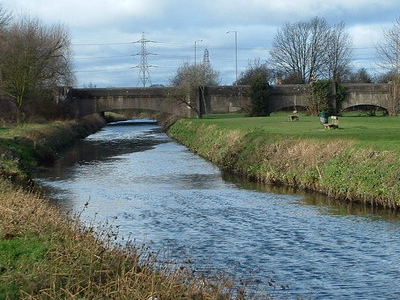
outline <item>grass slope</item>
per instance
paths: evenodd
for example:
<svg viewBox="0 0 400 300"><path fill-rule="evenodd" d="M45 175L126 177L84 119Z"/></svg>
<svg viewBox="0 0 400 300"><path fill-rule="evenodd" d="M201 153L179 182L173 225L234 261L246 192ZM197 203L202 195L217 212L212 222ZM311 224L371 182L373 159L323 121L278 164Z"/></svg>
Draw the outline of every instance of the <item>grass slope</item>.
<svg viewBox="0 0 400 300"><path fill-rule="evenodd" d="M400 136L400 120L395 117L344 117L340 119L339 129L333 130L323 129L317 117L301 116L299 121L289 122L286 114L275 114L270 117L250 118L239 117L202 119L180 120L169 129L169 134L201 155L224 168L264 183L289 185L298 188L322 192L332 197L387 207L398 208L400 201L400 147L398 143Z"/></svg>

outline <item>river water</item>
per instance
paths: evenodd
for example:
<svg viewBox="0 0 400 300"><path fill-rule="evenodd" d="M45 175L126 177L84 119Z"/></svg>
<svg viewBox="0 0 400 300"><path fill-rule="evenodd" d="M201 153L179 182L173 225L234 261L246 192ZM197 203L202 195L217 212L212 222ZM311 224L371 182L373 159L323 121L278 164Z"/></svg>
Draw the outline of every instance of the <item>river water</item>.
<svg viewBox="0 0 400 300"><path fill-rule="evenodd" d="M223 270L244 278L256 278L275 296L286 299L385 299L400 299L400 219L388 212L371 212L366 209L333 204L317 196L267 190L223 173L215 166L194 154L165 135L156 124L136 121L114 124L78 143L69 149L51 166L42 169L37 175L36 181L43 186L46 194L63 209L79 213L82 220L91 224L107 220L119 227L120 237L133 236L138 244L144 244L177 261L191 261L193 269L218 271Z"/></svg>

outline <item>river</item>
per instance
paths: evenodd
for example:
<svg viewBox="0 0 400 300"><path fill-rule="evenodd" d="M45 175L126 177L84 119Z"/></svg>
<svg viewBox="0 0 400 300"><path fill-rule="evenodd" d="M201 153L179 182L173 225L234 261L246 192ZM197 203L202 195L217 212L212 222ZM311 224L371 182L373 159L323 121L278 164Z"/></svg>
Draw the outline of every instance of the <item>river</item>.
<svg viewBox="0 0 400 300"><path fill-rule="evenodd" d="M94 223L110 222L119 229L120 238L131 236L140 244L144 244L178 262L190 261L193 268L197 270L227 271L243 278L254 278L277 298L294 299L301 297L305 299L400 299L400 219L389 212L372 212L364 208L345 205L337 205L320 196L293 193L259 187L224 173L215 166L172 140L155 124L139 121L133 121L114 124L83 140L65 151L55 163L40 170L34 179L44 188L46 196L63 209L79 214L83 222Z"/></svg>

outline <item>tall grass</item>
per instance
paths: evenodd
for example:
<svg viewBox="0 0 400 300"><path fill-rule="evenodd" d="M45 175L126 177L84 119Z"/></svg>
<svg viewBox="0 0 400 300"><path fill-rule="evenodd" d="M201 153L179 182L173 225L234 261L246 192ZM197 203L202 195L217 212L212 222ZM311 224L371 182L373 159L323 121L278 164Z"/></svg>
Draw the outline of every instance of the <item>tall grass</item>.
<svg viewBox="0 0 400 300"><path fill-rule="evenodd" d="M105 121L98 116L94 115L80 120L60 121L41 124L22 124L17 126L5 127L0 127L0 175L19 181L27 181L29 172L40 162L50 161L56 158L57 154L65 147L80 138L83 138L92 133L98 130L105 125Z"/></svg>
<svg viewBox="0 0 400 300"><path fill-rule="evenodd" d="M82 137L101 127L101 120L95 119L77 123L73 121L44 124L34 124L0 129L0 149L1 171L3 175L0 179L0 300L29 299L72 299L142 299L146 300L191 299L213 299L217 300L232 299L245 299L244 289L237 286L231 278L216 276L203 277L184 265L162 262L148 249L129 240L123 245L114 242L119 232L109 224L103 224L101 230L92 226L83 226L78 216L70 216L63 214L32 191L16 187L7 177L27 179L26 170L35 165L39 160L50 159L63 147L77 138Z"/></svg>
<svg viewBox="0 0 400 300"><path fill-rule="evenodd" d="M156 257L143 247L138 247L132 243L119 246L113 242L117 233L107 224L98 234L94 234L94 227L83 227L79 221L71 217L63 219L55 208L50 207L47 202L32 194L28 194L21 190L14 190L11 185L4 180L0 180L1 193L0 200L0 299L198 299L231 299L235 287L227 281L201 278L197 277L187 268L178 268L173 264L159 263Z"/></svg>

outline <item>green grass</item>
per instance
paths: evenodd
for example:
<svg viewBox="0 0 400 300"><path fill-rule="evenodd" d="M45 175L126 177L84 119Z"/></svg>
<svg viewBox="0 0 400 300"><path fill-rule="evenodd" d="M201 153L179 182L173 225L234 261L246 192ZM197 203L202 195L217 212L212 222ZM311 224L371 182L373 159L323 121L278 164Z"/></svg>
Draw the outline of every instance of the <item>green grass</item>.
<svg viewBox="0 0 400 300"><path fill-rule="evenodd" d="M392 150L400 152L400 117L362 117L348 116L340 117L339 122L339 129L333 130L329 130L325 129L320 125L318 117L312 116L299 115L300 120L292 122L288 121L288 114L282 113L277 113L267 117L258 117L250 118L233 114L210 116L204 119L196 119L192 122L210 124L215 124L220 127L233 130L260 131L266 134L287 135L309 138L324 139L350 139L356 141L359 147L372 147L377 150Z"/></svg>
<svg viewBox="0 0 400 300"><path fill-rule="evenodd" d="M37 237L33 236L26 236L22 237L16 237L0 240L0 300L11 299L16 299L21 296L20 292L28 288L22 284L23 281L16 279L22 276L28 279L31 268L34 265L38 266L46 261L45 256L48 250L48 243ZM1 276L3 272L5 275Z"/></svg>
<svg viewBox="0 0 400 300"><path fill-rule="evenodd" d="M104 120L99 117L93 116L81 120L59 121L41 124L27 123L19 125L0 128L0 175L18 180L27 180L27 174L36 166L38 162L45 162L53 160L56 156L59 150L74 142L77 138L82 138L94 132L104 125Z"/></svg>
<svg viewBox="0 0 400 300"><path fill-rule="evenodd" d="M280 113L267 117L248 118L240 117L236 118L220 116L216 118L180 120L169 129L169 134L202 156L208 159L222 168L266 184L292 186L297 188L321 192L331 197L393 208L400 208L400 146L398 142L400 138L400 117L341 117L339 121L339 129L325 129L319 122L319 117L300 115L300 121L288 121L288 114Z"/></svg>

